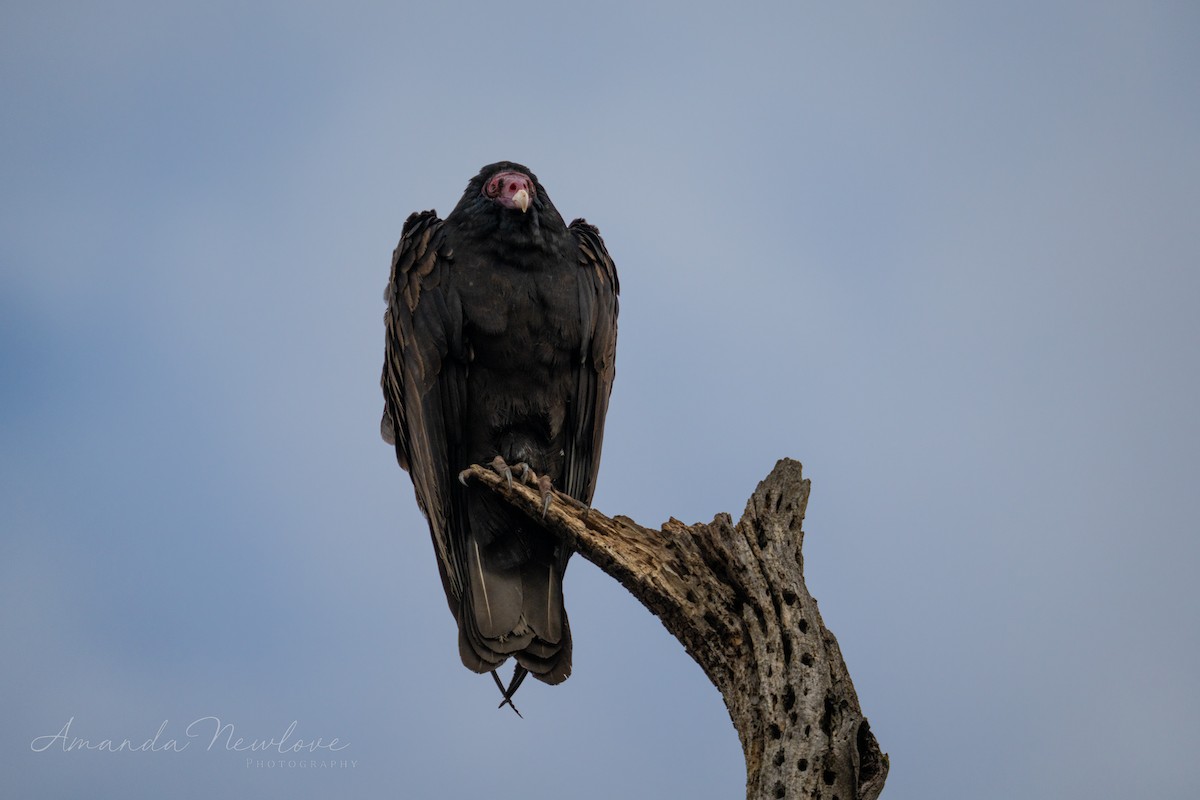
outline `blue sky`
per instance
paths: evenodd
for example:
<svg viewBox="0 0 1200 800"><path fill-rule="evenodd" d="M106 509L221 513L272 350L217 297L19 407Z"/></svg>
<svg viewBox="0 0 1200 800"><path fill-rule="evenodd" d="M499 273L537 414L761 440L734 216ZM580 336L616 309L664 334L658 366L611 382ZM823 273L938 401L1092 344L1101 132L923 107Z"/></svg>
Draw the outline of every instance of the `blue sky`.
<svg viewBox="0 0 1200 800"><path fill-rule="evenodd" d="M1189 3L832 4L342 4L10 3L0 14L0 509L1 765L12 797L290 797L725 798L743 794L741 750L718 694L661 625L592 565L574 560L564 587L576 643L574 676L561 686L522 689L523 721L495 710L495 687L461 668L430 545L408 481L379 437L382 286L405 215L431 206L446 214L481 164L508 158L533 167L563 214L599 225L622 276L619 361L595 506L649 524L735 514L780 456L800 459L813 483L805 546L808 583L844 652L866 714L893 763L885 798L1188 797L1200 716L1196 496L1199 403L1200 15ZM214 716L248 739L339 737L351 766L319 769L247 767L244 755L197 739L182 753L34 752L31 743L72 721L72 736L140 740Z"/></svg>

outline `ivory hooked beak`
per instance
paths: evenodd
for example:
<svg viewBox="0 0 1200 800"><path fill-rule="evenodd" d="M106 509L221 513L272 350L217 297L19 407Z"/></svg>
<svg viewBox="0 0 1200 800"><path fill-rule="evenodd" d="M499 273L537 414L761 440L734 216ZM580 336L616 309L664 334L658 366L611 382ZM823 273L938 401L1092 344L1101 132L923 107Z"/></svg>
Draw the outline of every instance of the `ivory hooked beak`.
<svg viewBox="0 0 1200 800"><path fill-rule="evenodd" d="M530 202L530 197L529 192L525 189L520 189L513 195L512 200L515 205L518 206L523 213L527 212Z"/></svg>

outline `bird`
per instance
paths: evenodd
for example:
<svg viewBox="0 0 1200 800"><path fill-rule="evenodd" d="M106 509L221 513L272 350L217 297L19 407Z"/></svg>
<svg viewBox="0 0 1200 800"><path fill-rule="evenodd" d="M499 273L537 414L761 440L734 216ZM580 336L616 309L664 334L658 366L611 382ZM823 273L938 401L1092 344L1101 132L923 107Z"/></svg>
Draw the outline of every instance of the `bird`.
<svg viewBox="0 0 1200 800"><path fill-rule="evenodd" d="M563 576L573 549L479 483L467 481L464 471L474 464L489 466L511 483L514 477L541 491L544 513L557 490L589 507L596 487L606 415L615 374L619 283L616 268L596 227L579 218L567 225L532 170L518 163L502 161L482 167L444 221L432 210L409 215L394 253L385 298L385 354L381 382L384 398L381 433L412 480L418 505L427 519L447 602L458 625L458 650L463 665L476 673L491 673L506 706L528 673L546 684L559 684L571 674L572 639L562 593ZM516 662L507 688L496 672L511 656Z"/></svg>

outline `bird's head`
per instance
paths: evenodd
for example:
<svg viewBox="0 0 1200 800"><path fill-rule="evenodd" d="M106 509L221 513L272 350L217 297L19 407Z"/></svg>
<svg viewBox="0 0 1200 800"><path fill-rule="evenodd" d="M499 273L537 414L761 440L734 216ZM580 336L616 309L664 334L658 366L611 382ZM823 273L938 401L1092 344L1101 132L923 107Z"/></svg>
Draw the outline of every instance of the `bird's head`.
<svg viewBox="0 0 1200 800"><path fill-rule="evenodd" d="M566 226L536 176L525 166L511 161L500 161L486 166L471 180L458 204L450 216L461 229L476 237L500 236L507 246L519 247L525 244L543 249L561 246L555 240L566 236Z"/></svg>
<svg viewBox="0 0 1200 800"><path fill-rule="evenodd" d="M483 183L482 192L483 196L507 209L518 209L523 213L527 213L537 194L535 181L527 172L515 169L502 169L490 175Z"/></svg>

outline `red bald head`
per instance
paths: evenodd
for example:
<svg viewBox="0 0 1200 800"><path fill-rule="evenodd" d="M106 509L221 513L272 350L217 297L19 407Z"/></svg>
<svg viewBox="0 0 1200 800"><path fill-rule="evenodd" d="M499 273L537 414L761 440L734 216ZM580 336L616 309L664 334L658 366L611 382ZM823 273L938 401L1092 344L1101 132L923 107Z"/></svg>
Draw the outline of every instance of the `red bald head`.
<svg viewBox="0 0 1200 800"><path fill-rule="evenodd" d="M490 176L485 183L483 189L483 195L507 208L520 210L524 214L532 204L536 192L533 180L527 175L521 172L512 170L503 170Z"/></svg>

